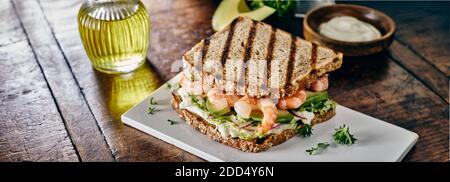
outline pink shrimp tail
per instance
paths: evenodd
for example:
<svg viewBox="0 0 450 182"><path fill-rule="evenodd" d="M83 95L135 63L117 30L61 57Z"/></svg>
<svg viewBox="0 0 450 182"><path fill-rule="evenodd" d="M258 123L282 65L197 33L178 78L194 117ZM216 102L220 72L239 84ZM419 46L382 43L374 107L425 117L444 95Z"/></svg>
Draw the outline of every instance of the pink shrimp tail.
<svg viewBox="0 0 450 182"><path fill-rule="evenodd" d="M327 90L329 86L328 75L325 75L321 77L312 83L310 87L311 90L317 92Z"/></svg>

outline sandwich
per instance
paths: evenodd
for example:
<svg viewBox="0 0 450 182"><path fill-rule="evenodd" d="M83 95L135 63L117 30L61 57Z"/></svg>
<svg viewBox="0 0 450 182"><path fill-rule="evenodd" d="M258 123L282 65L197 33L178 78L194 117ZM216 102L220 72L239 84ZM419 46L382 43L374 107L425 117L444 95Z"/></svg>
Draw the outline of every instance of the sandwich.
<svg viewBox="0 0 450 182"><path fill-rule="evenodd" d="M330 49L319 46L264 23L244 17L238 17L231 24L207 38L202 40L191 49L183 55L183 69L178 88L172 92L172 106L183 119L194 128L216 141L231 147L247 152L260 152L282 143L294 136L299 135L307 136L311 134L311 126L328 120L335 115L336 103L328 97L328 73L341 67L343 55Z"/></svg>

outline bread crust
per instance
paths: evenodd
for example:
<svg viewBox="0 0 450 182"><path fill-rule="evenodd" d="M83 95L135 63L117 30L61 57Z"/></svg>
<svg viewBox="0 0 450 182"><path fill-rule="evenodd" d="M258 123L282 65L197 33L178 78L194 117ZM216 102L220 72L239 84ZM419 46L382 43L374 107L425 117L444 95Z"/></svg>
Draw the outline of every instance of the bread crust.
<svg viewBox="0 0 450 182"><path fill-rule="evenodd" d="M181 118L195 129L208 136L212 139L218 142L231 147L241 150L245 152L254 152L254 153L268 150L272 147L280 144L297 135L298 134L297 130L293 129L288 129L279 134L274 134L270 135L263 141L259 143L256 139L250 140L244 140L237 138L222 137L219 131L216 130L215 126L209 123L199 116L187 110L179 108L179 103L181 102L181 98L172 95L171 103L173 107ZM312 125L324 122L330 119L336 114L335 109L333 109L322 115L318 117L314 117L312 121Z"/></svg>

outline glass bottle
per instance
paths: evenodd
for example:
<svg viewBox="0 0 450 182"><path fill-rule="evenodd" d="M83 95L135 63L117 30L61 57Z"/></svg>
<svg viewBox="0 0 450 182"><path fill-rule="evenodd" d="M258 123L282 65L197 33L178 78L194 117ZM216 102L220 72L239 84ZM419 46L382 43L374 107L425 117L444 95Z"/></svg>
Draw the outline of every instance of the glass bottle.
<svg viewBox="0 0 450 182"><path fill-rule="evenodd" d="M79 11L78 18L78 24L80 36L87 54L91 61L94 68L100 72L111 73L125 73L135 70L145 62L149 43L149 36L150 32L149 17L146 9L140 0L85 0Z"/></svg>

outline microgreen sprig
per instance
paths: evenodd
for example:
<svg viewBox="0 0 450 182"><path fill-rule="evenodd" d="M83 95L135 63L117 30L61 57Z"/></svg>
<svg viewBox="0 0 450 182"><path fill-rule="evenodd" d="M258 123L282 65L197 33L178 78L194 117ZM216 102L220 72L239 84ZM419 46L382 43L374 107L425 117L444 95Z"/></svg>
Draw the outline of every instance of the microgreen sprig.
<svg viewBox="0 0 450 182"><path fill-rule="evenodd" d="M178 123L176 121L168 119L167 122L169 122L170 125L175 125L173 124Z"/></svg>
<svg viewBox="0 0 450 182"><path fill-rule="evenodd" d="M311 125L307 124L304 124L298 128L298 132L300 136L307 137L312 135L312 129Z"/></svg>
<svg viewBox="0 0 450 182"><path fill-rule="evenodd" d="M335 134L333 135L334 139L334 141L338 144L354 144L357 139L350 133L349 128L349 127L344 124L345 125L340 126L340 127L335 129Z"/></svg>
<svg viewBox="0 0 450 182"><path fill-rule="evenodd" d="M318 143L316 147L312 147L311 149L307 149L306 152L310 154L308 155L313 155L320 151L324 150L325 149L331 145L327 142L323 142L325 143Z"/></svg>

